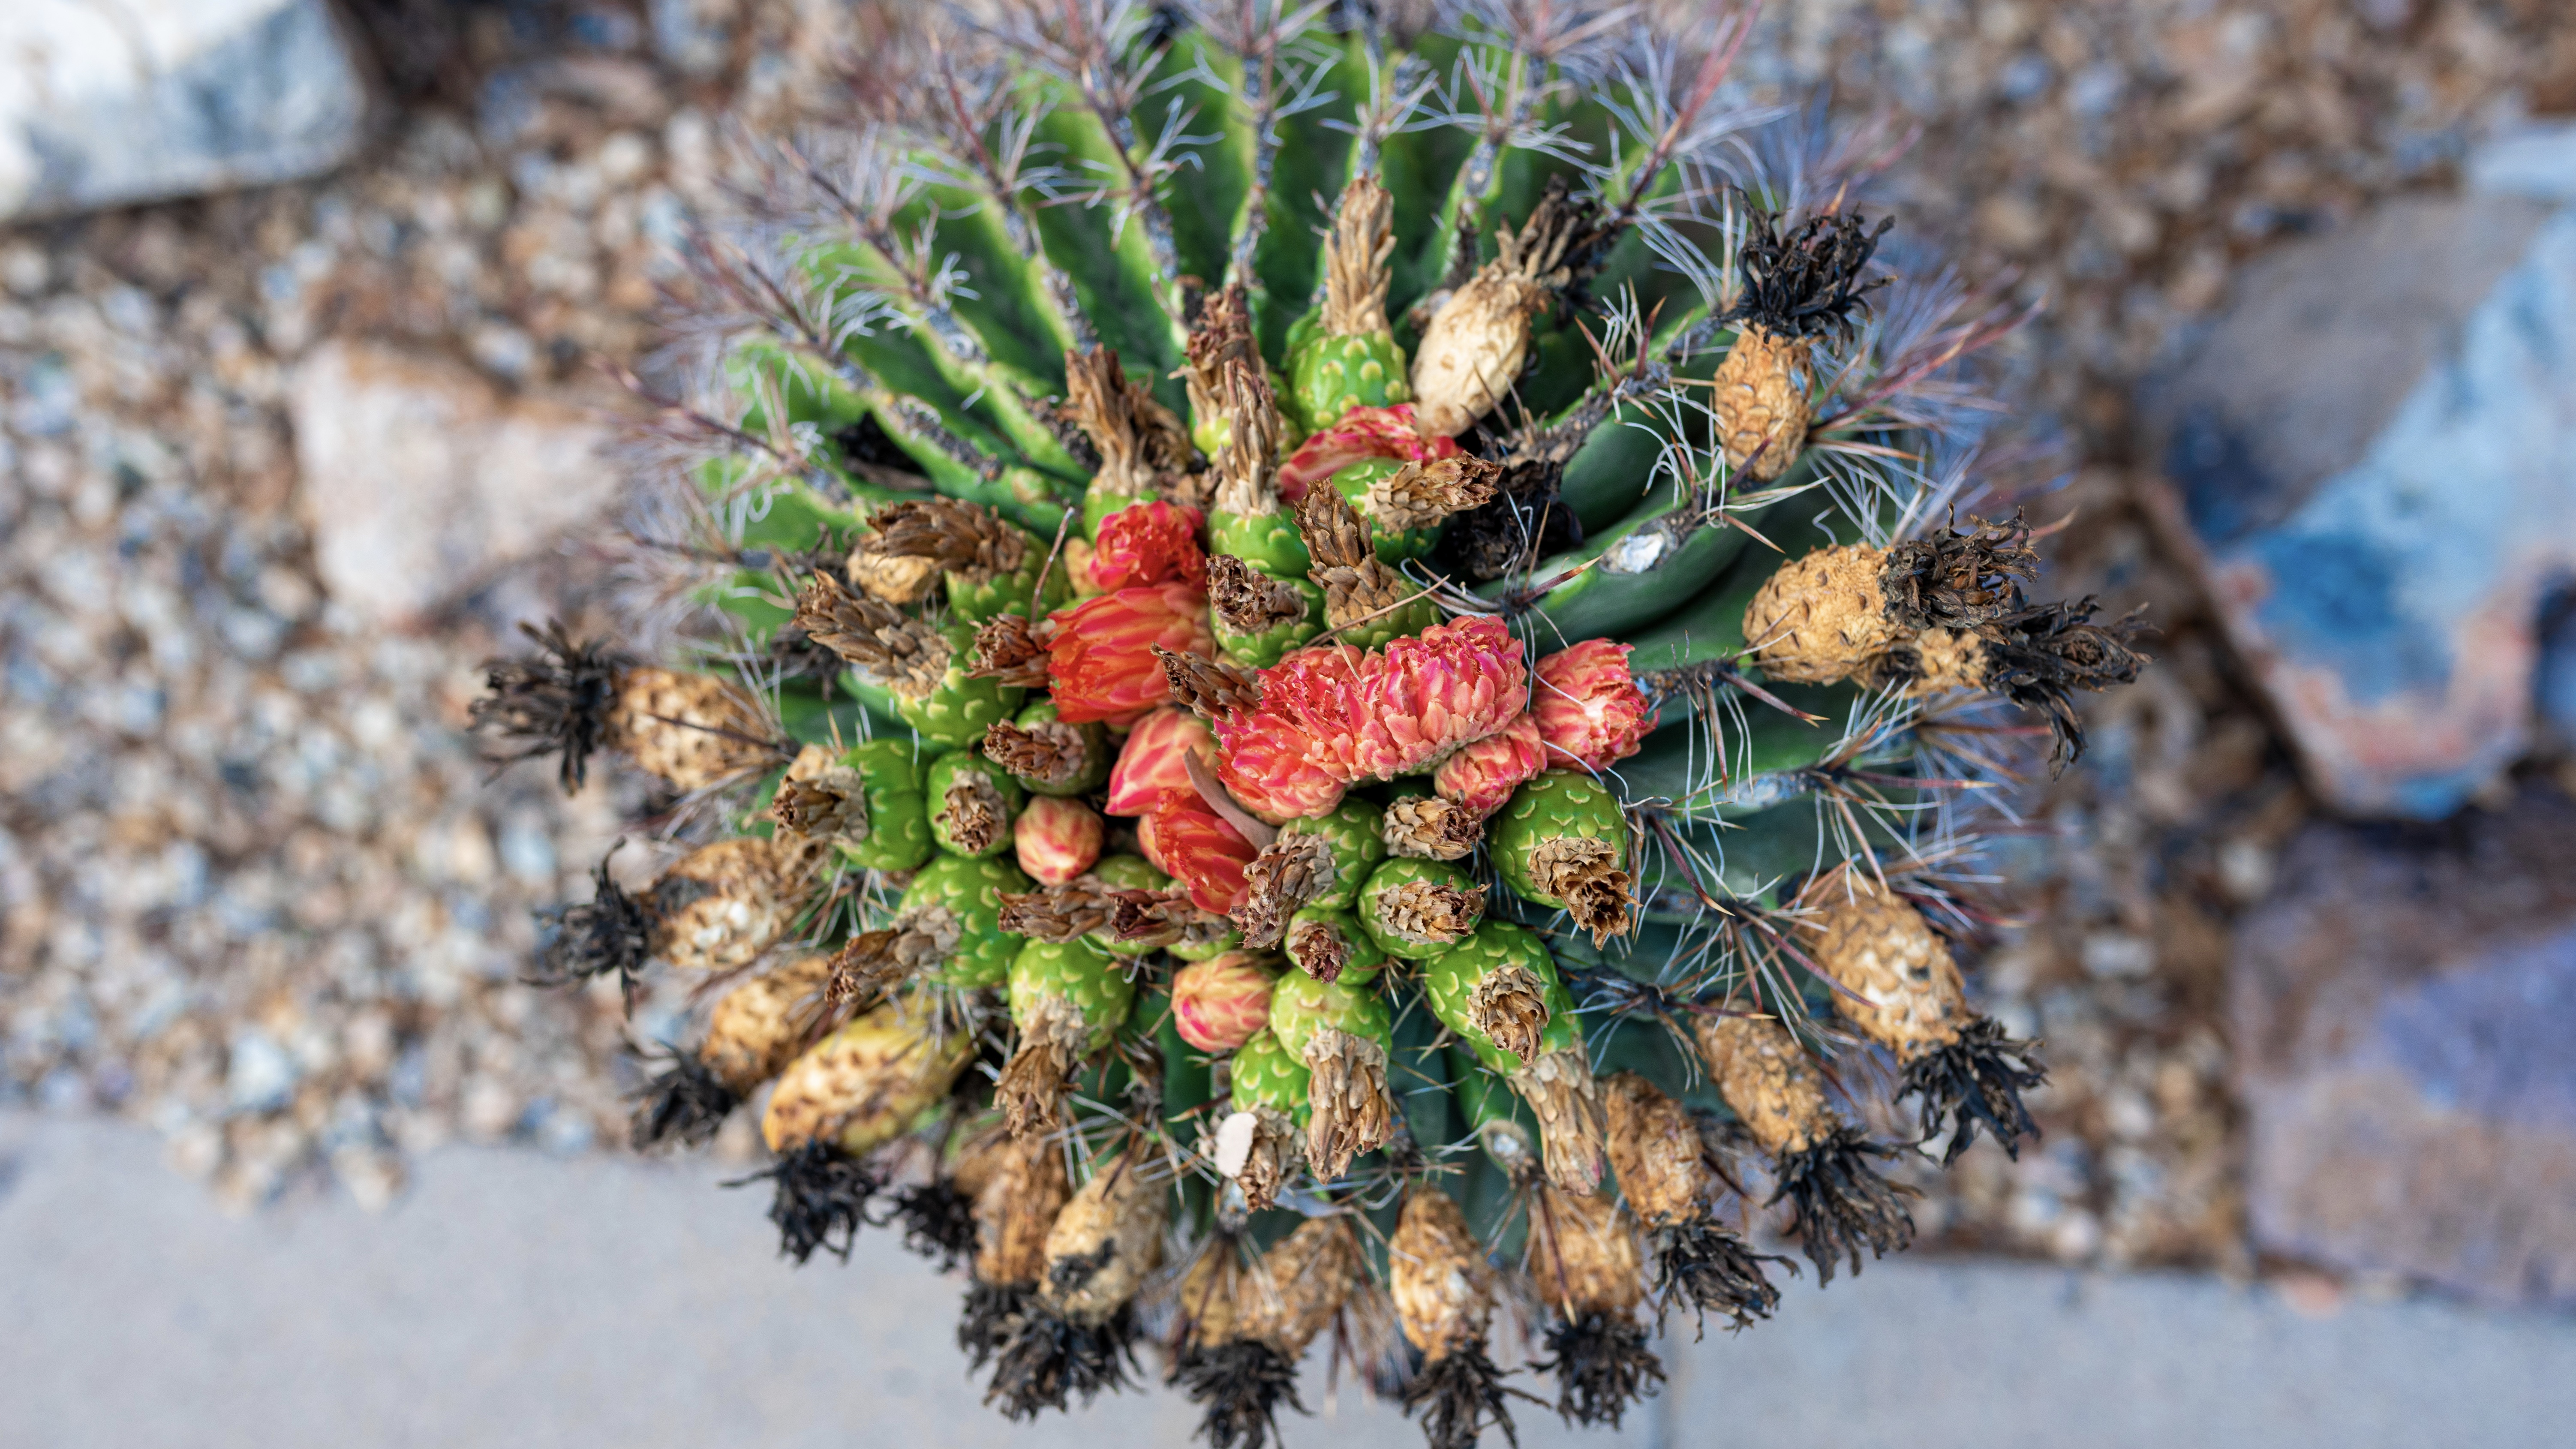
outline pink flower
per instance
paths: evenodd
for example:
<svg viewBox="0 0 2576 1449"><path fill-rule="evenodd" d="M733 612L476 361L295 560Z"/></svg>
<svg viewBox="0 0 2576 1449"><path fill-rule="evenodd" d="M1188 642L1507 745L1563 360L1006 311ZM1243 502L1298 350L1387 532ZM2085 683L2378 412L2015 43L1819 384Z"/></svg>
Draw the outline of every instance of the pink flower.
<svg viewBox="0 0 2576 1449"><path fill-rule="evenodd" d="M1042 885L1061 885L1075 878L1097 862L1104 848L1105 826L1100 816L1077 800L1034 795L1014 824L1014 847L1019 866Z"/></svg>
<svg viewBox="0 0 2576 1449"><path fill-rule="evenodd" d="M1159 500L1125 507L1103 520L1090 564L1091 577L1101 591L1178 582L1204 593L1207 581L1206 557L1198 541L1203 519L1198 509Z"/></svg>
<svg viewBox="0 0 2576 1449"><path fill-rule="evenodd" d="M1249 952L1229 952L1185 966L1175 973L1172 984L1172 1006L1176 1029L1185 1041L1202 1051L1225 1052L1240 1047L1267 1024L1275 977Z"/></svg>
<svg viewBox="0 0 2576 1449"><path fill-rule="evenodd" d="M1657 726L1656 712L1632 677L1627 661L1633 646L1604 639L1586 640L1538 660L1532 706L1538 731L1552 760L1596 772L1639 751L1643 737Z"/></svg>
<svg viewBox="0 0 2576 1449"><path fill-rule="evenodd" d="M1057 629L1049 646L1048 674L1052 696L1062 723L1130 722L1153 707L1174 702L1169 683L1152 647L1213 656L1215 649L1204 591L1178 582L1114 590L1055 611L1048 619Z"/></svg>
<svg viewBox="0 0 2576 1449"><path fill-rule="evenodd" d="M1257 816L1274 824L1331 812L1341 801L1347 782L1324 764L1324 752L1313 736L1295 722L1266 708L1235 715L1217 727L1222 748L1217 776L1237 802Z"/></svg>
<svg viewBox="0 0 2576 1449"><path fill-rule="evenodd" d="M1232 911L1245 891L1244 871L1257 854L1257 849L1192 791L1166 791L1138 827L1140 845L1149 862L1187 888L1194 904L1203 910L1222 914Z"/></svg>
<svg viewBox="0 0 2576 1449"><path fill-rule="evenodd" d="M1517 788L1546 768L1547 758L1536 719L1526 713L1512 721L1503 731L1463 747L1443 761L1434 775L1435 793L1485 817L1507 803Z"/></svg>
<svg viewBox="0 0 2576 1449"><path fill-rule="evenodd" d="M1208 768L1217 766L1219 755L1217 739L1206 724L1189 711L1176 705L1156 709L1138 721L1117 758L1107 784L1106 813L1119 816L1140 816L1150 811L1164 791L1193 789L1184 756L1194 753Z"/></svg>
<svg viewBox="0 0 2576 1449"><path fill-rule="evenodd" d="M1372 457L1428 463L1463 452L1453 438L1421 436L1412 404L1357 408L1302 443L1276 475L1280 496L1292 505L1302 499L1308 488L1355 462Z"/></svg>

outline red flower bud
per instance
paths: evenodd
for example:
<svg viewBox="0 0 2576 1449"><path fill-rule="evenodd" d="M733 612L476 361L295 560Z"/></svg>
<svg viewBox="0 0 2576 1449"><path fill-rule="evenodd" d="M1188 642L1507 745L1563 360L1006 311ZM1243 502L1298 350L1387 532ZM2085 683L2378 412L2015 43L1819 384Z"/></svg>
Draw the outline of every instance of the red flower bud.
<svg viewBox="0 0 2576 1449"><path fill-rule="evenodd" d="M1532 713L1552 764L1598 771L1639 751L1643 737L1657 726L1656 712L1633 678L1627 662L1632 645L1593 638L1538 660L1532 696Z"/></svg>
<svg viewBox="0 0 2576 1449"><path fill-rule="evenodd" d="M1090 566L1093 579L1103 591L1178 582L1203 593L1207 582L1206 556L1198 541L1203 519L1198 509L1159 500L1120 509L1102 522Z"/></svg>
<svg viewBox="0 0 2576 1449"><path fill-rule="evenodd" d="M1048 677L1059 720L1075 724L1095 721L1130 722L1155 706L1173 702L1168 680L1153 648L1212 656L1216 652L1204 592L1177 582L1153 586L1124 588L1057 610L1048 617L1057 630L1049 646Z"/></svg>
<svg viewBox="0 0 2576 1449"><path fill-rule="evenodd" d="M1248 952L1229 952L1183 967L1174 975L1172 986L1172 1008L1176 1029L1187 1043L1206 1052L1228 1052L1240 1047L1267 1024L1275 975Z"/></svg>
<svg viewBox="0 0 2576 1449"><path fill-rule="evenodd" d="M1137 827L1141 847L1148 860L1188 889L1193 903L1201 909L1222 914L1231 912L1245 891L1244 870L1257 855L1257 849L1192 791L1166 791Z"/></svg>
<svg viewBox="0 0 2576 1449"><path fill-rule="evenodd" d="M1105 825L1099 815L1075 799L1033 795L1015 822L1014 844L1019 867L1044 886L1064 884L1088 870L1099 858L1104 847Z"/></svg>
<svg viewBox="0 0 2576 1449"><path fill-rule="evenodd" d="M1535 719L1526 713L1512 721L1503 731L1461 748L1438 767L1434 777L1435 793L1482 816L1489 815L1507 803L1519 786L1545 769L1547 757Z"/></svg>
<svg viewBox="0 0 2576 1449"><path fill-rule="evenodd" d="M1464 450L1451 437L1423 437L1418 430L1413 404L1355 408L1331 425L1308 438L1279 470L1276 484L1281 497L1292 505L1302 499L1310 486L1365 458L1385 458L1426 463L1458 455Z"/></svg>
<svg viewBox="0 0 2576 1449"><path fill-rule="evenodd" d="M1184 756L1195 753L1203 764L1214 769L1219 757L1217 739L1207 724L1185 708L1168 706L1149 713L1136 723L1113 767L1107 786L1106 813L1119 816L1141 816L1150 811L1163 793L1170 790L1191 791L1193 787Z"/></svg>

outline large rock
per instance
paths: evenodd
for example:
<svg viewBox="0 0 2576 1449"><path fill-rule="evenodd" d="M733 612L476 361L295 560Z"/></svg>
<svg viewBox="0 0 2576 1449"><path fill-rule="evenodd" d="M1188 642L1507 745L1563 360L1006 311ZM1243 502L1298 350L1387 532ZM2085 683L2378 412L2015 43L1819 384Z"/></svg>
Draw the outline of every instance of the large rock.
<svg viewBox="0 0 2576 1449"><path fill-rule="evenodd" d="M482 376L455 362L335 340L315 348L298 366L291 393L300 478L320 575L333 599L365 621L394 624L413 621L596 515L617 487L617 473L600 455L610 430L595 412L560 402L506 398Z"/></svg>
<svg viewBox="0 0 2576 1449"><path fill-rule="evenodd" d="M2232 1023L2248 1125L2247 1184L2251 1233L2259 1247L2303 1259L2420 1277L2492 1300L2576 1304L2576 806L2556 793L2531 792L2500 814L2470 814L2442 827L2315 824L2286 852L2282 890L2241 927L2231 982Z"/></svg>
<svg viewBox="0 0 2576 1449"><path fill-rule="evenodd" d="M326 0L8 0L0 5L0 222L296 178L335 166L365 140L368 88Z"/></svg>
<svg viewBox="0 0 2576 1449"><path fill-rule="evenodd" d="M2276 711L2318 794L2346 812L2437 818L2457 808L2529 747L2539 622L2548 590L2576 568L2576 210L2564 210L2524 192L2394 200L2338 233L2285 247L2245 269L2230 309L2183 364L2148 393L2146 413L2165 471L2164 509L2179 540L2199 554L2218 614Z"/></svg>

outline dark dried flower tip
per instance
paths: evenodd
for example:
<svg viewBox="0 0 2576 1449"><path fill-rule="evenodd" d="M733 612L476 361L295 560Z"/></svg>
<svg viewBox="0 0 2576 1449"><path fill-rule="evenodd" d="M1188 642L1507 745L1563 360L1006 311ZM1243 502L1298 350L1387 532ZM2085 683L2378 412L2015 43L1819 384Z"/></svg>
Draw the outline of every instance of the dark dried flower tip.
<svg viewBox="0 0 2576 1449"><path fill-rule="evenodd" d="M1010 823L1008 803L999 788L981 771L960 772L944 793L936 823L943 824L958 850L969 855L979 854L995 842Z"/></svg>
<svg viewBox="0 0 2576 1449"><path fill-rule="evenodd" d="M1310 920L1294 923L1287 931L1284 948L1291 961L1313 978L1327 984L1335 983L1347 967L1353 945L1332 921Z"/></svg>
<svg viewBox="0 0 2576 1449"><path fill-rule="evenodd" d="M2090 622L2099 605L2089 596L2079 601L2033 606L1985 627L1984 685L2021 706L2046 712L2054 733L2052 771L2061 771L2081 757L2086 741L2071 695L2076 690L2097 691L2132 682L2151 658L2134 646L2148 632L2143 607L2105 626Z"/></svg>
<svg viewBox="0 0 2576 1449"><path fill-rule="evenodd" d="M1913 1239L1914 1224L1904 1199L1918 1195L1914 1188L1889 1182L1866 1159L1894 1157L1893 1150L1870 1141L1861 1129L1845 1126L1805 1151L1783 1152L1775 1162L1777 1184L1768 1204L1789 1200L1803 1253L1818 1267L1821 1283L1830 1284L1838 1261L1847 1259L1852 1274L1861 1272L1863 1246L1877 1258L1907 1248Z"/></svg>
<svg viewBox="0 0 2576 1449"><path fill-rule="evenodd" d="M1721 320L1749 322L1784 337L1849 339L1870 306L1868 293L1886 285L1889 278L1861 279L1892 219L1882 219L1873 229L1856 213L1820 214L1784 231L1781 214L1753 207L1739 259L1744 286L1743 299Z"/></svg>
<svg viewBox="0 0 2576 1449"><path fill-rule="evenodd" d="M781 1255L803 1266L817 1249L829 1251L846 1263L858 1229L869 1222L866 1212L870 1199L882 1188L882 1181L863 1163L826 1141L808 1141L786 1152L768 1170L724 1184L734 1188L765 1180L776 1186L768 1218L780 1231Z"/></svg>
<svg viewBox="0 0 2576 1449"><path fill-rule="evenodd" d="M1454 861L1470 855L1483 837L1483 818L1461 804L1429 795L1399 798L1387 807L1381 822L1381 837L1391 853L1400 857Z"/></svg>
<svg viewBox="0 0 2576 1449"><path fill-rule="evenodd" d="M2020 587L2035 578L2040 556L2027 544L2032 531L2019 513L2009 523L1972 519L1970 530L1943 529L1932 537L1899 543L1889 548L1879 581L1888 618L1907 629L1967 629L2012 615L2025 605Z"/></svg>
<svg viewBox="0 0 2576 1449"><path fill-rule="evenodd" d="M1023 726L1001 721L988 726L982 749L987 758L1017 778L1051 786L1063 785L1080 777L1088 764L1087 747L1080 727L1047 720Z"/></svg>
<svg viewBox="0 0 2576 1449"><path fill-rule="evenodd" d="M1779 1303L1779 1290L1768 1281L1762 1265L1767 1262L1781 1264L1794 1275L1798 1270L1788 1257L1755 1253L1737 1234L1706 1218L1653 1229L1649 1242L1655 1256L1655 1291L1662 1306L1679 1301L1692 1307L1703 1334L1706 1316L1713 1311L1731 1320L1729 1327L1739 1330L1771 1315Z"/></svg>
<svg viewBox="0 0 2576 1449"><path fill-rule="evenodd" d="M594 896L591 901L538 909L539 942L528 984L546 987L569 986L614 973L631 1009L639 976L651 958L654 914L652 901L635 897L618 885L610 874L609 861L623 844L620 840L593 870Z"/></svg>
<svg viewBox="0 0 2576 1449"><path fill-rule="evenodd" d="M1291 915L1335 886L1333 859L1328 839L1317 832L1284 833L1262 848L1244 870L1245 892L1232 914L1247 947L1265 950L1279 945Z"/></svg>
<svg viewBox="0 0 2576 1449"><path fill-rule="evenodd" d="M1419 1411L1429 1449L1473 1449L1487 1426L1500 1429L1506 1440L1518 1449L1516 1429L1507 1407L1509 1398L1517 1396L1542 1405L1545 1401L1502 1384L1503 1374L1481 1343L1470 1343L1422 1366L1402 1388L1401 1404L1408 1419Z"/></svg>
<svg viewBox="0 0 2576 1449"><path fill-rule="evenodd" d="M1555 1373L1560 1388L1557 1410L1566 1421L1588 1427L1606 1423L1617 1429L1628 1407L1656 1393L1666 1376L1659 1359L1647 1345L1646 1328L1626 1312L1593 1312L1549 1326L1544 1343L1552 1358L1532 1361L1533 1370Z"/></svg>
<svg viewBox="0 0 2576 1449"><path fill-rule="evenodd" d="M1529 458L1517 456L1504 460L1493 498L1450 519L1432 559L1443 572L1479 583L1490 582L1583 542L1582 524L1560 498L1564 458Z"/></svg>
<svg viewBox="0 0 2576 1449"><path fill-rule="evenodd" d="M544 632L524 623L520 627L540 651L533 658L489 660L485 665L489 695L470 705L471 729L519 746L490 758L501 765L558 753L558 780L568 793L584 784L589 756L605 746L619 674L630 662L600 641L574 642L560 621L550 621Z"/></svg>
<svg viewBox="0 0 2576 1449"><path fill-rule="evenodd" d="M797 596L794 624L814 640L885 686L911 699L926 695L939 684L948 665L948 645L927 623L883 602L852 591L832 574L816 571Z"/></svg>
<svg viewBox="0 0 2576 1449"><path fill-rule="evenodd" d="M971 1367L980 1370L1012 1340L1036 1292L1035 1284L990 1284L978 1281L971 1284L966 1295L956 1336L959 1349L968 1355Z"/></svg>
<svg viewBox="0 0 2576 1449"><path fill-rule="evenodd" d="M1007 687L1042 688L1047 685L1048 646L1041 636L1047 627L1043 622L1034 626L1024 615L1001 613L980 624L975 635L972 677L995 679Z"/></svg>
<svg viewBox="0 0 2576 1449"><path fill-rule="evenodd" d="M1948 1125L1953 1132L1942 1162L1951 1165L1976 1140L1981 1124L2010 1156L2017 1157L2019 1139L2041 1135L2020 1095L2047 1082L2046 1066L2036 1057L2040 1041L2014 1039L1993 1018L1977 1017L1952 1042L1932 1048L1904 1063L1901 1091L1921 1097L1921 1127L1927 1141Z"/></svg>
<svg viewBox="0 0 2576 1449"><path fill-rule="evenodd" d="M1257 709L1263 688L1258 674L1239 665L1155 646L1151 647L1177 700L1203 718L1220 721L1238 712Z"/></svg>
<svg viewBox="0 0 2576 1449"><path fill-rule="evenodd" d="M1236 556L1220 554L1209 558L1209 600L1215 620L1230 632L1247 635L1261 634L1305 618L1307 608L1306 596L1291 583L1264 575Z"/></svg>
<svg viewBox="0 0 2576 1449"><path fill-rule="evenodd" d="M673 1144L694 1149L711 1141L740 1100L718 1075L693 1054L665 1047L660 1054L669 1063L633 1095L640 1102L630 1121L630 1143L635 1151L645 1152Z"/></svg>
<svg viewBox="0 0 2576 1449"><path fill-rule="evenodd" d="M894 1195L893 1218L903 1225L905 1246L917 1255L937 1261L941 1271L950 1271L972 1259L978 1241L972 1201L945 1179L904 1187Z"/></svg>
<svg viewBox="0 0 2576 1449"><path fill-rule="evenodd" d="M1296 1394L1296 1365L1268 1343L1238 1339L1209 1349L1192 1350L1180 1362L1174 1375L1192 1402L1206 1407L1198 1434L1214 1449L1258 1449L1280 1442L1276 1414L1282 1404L1301 1414L1309 1413Z"/></svg>
<svg viewBox="0 0 2576 1449"><path fill-rule="evenodd" d="M1062 884L1042 887L1030 892L1002 892L995 895L999 908L998 928L1003 932L1055 943L1069 942L1112 922L1121 893L1095 876L1086 875Z"/></svg>
<svg viewBox="0 0 2576 1449"><path fill-rule="evenodd" d="M1370 486L1368 496L1371 514L1379 527L1398 531L1434 528L1454 515L1483 505L1494 499L1503 465L1470 455L1457 455L1427 463L1408 462Z"/></svg>
<svg viewBox="0 0 2576 1449"><path fill-rule="evenodd" d="M869 521L877 533L876 551L887 556L929 558L942 568L981 581L1015 572L1026 559L1027 537L987 506L941 498L905 501L880 510Z"/></svg>
<svg viewBox="0 0 2576 1449"><path fill-rule="evenodd" d="M1161 947L1188 939L1210 939L1230 928L1224 918L1200 910L1190 901L1185 886L1164 890L1122 889L1111 892L1109 926L1113 940L1123 943L1148 943ZM1204 922L1214 920L1214 932L1204 929Z"/></svg>
<svg viewBox="0 0 2576 1449"><path fill-rule="evenodd" d="M1033 1419L1045 1409L1065 1410L1074 1395L1087 1405L1102 1391L1122 1391L1133 1386L1127 1374L1135 1368L1134 1345L1139 1332L1132 1309L1123 1305L1105 1322L1095 1325L1074 1321L1055 1312L1040 1295L1028 1294L1005 1342L995 1351L993 1376L984 1398L1015 1422Z"/></svg>

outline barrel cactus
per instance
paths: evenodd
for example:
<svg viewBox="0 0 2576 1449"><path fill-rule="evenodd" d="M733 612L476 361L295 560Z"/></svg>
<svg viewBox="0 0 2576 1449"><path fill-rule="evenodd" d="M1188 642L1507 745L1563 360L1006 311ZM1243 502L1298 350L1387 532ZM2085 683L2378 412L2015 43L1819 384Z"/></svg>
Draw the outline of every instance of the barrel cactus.
<svg viewBox="0 0 2576 1449"><path fill-rule="evenodd" d="M1130 1387L1139 1325L1172 1323L1165 1353L1217 1445L1269 1442L1305 1343L1343 1314L1377 1384L1446 1447L1503 1427L1523 1374L1571 1421L1611 1423L1662 1380L1652 1330L1673 1307L1743 1326L1778 1309L1777 1264L1731 1224L1766 1223L1830 1278L1912 1238L1892 1156L2022 1144L2043 1063L1969 996L1983 810L2047 736L2060 769L2084 747L2076 695L2135 677L2139 623L2035 598L2038 536L1982 471L1978 352L2018 319L1915 256L1862 199L1884 147L1835 145L1730 85L1742 18L1670 35L1629 13L1465 0L1402 36L1365 5L1068 3L985 6L889 40L842 129L755 144L745 211L692 244L693 336L722 342L709 393L658 410L689 539L704 650L652 666L556 629L533 657L496 664L480 721L510 759L557 752L567 788L609 753L690 793L656 819L709 860L554 913L544 975L639 982L753 971L647 1098L637 1141L692 1144L768 1080L780 1223L796 1258L881 1221L972 1278L959 1341L1013 1418ZM1544 1351L1518 1368L1487 1353L1493 1305L1545 1303ZM1876 1139L1847 1091L1910 1099L1920 1138Z"/></svg>

